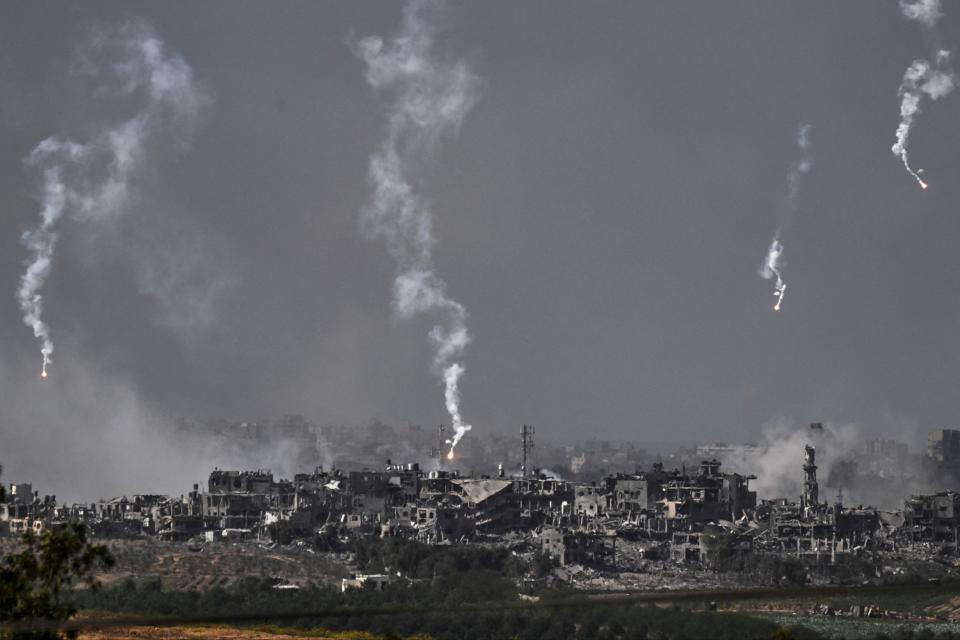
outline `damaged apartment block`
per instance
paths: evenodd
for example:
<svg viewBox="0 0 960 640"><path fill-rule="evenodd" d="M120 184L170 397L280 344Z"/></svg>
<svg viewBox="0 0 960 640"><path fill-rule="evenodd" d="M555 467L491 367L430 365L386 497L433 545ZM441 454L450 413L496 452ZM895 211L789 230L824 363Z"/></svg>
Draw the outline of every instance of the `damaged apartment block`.
<svg viewBox="0 0 960 640"><path fill-rule="evenodd" d="M390 461L377 469L327 470L320 466L289 479L276 478L270 470L212 470L204 491L197 484L184 496L144 495L123 496L88 504L59 505L54 496L42 496L27 483L13 483L0 504L0 534L15 535L68 522L83 522L99 538L149 537L199 548L206 544L258 542L310 544L319 551L342 549L358 537L401 537L427 544L499 544L521 553L541 553L568 571L584 566L607 572L649 561L708 566L719 559L763 554L831 564L844 555L880 554L940 545L956 551L960 521L960 493L949 491L909 497L899 512L844 506L840 494L831 502L822 498L816 448L810 443L796 451L796 497L759 497L750 485L756 476L727 472L715 457L668 470L661 461L630 473L608 473L591 482L565 480L528 466L532 447L532 427L523 429L524 454L518 474L507 474L501 464L494 476L466 476L435 461L428 472L415 463L397 464ZM960 432L943 431L930 436L930 463L950 467L960 456ZM885 456L906 456L895 442L871 445ZM808 432L814 442L823 427L815 423ZM723 446L701 447L701 452L723 452ZM308 427L296 423L299 434Z"/></svg>

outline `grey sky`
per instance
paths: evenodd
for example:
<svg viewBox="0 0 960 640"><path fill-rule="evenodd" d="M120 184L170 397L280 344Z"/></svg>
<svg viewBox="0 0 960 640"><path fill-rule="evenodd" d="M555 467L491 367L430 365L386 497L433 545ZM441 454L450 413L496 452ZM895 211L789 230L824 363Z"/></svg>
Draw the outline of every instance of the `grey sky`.
<svg viewBox="0 0 960 640"><path fill-rule="evenodd" d="M462 410L476 433L514 431L521 422L535 423L541 437L692 441L756 439L763 424L776 417L853 422L883 436L957 426L956 380L960 366L960 263L954 247L958 232L960 97L926 104L911 135L911 160L931 186L922 192L890 151L899 114L896 90L907 66L933 47L917 24L902 19L896 2L496 2L451 3L444 13L439 55L464 58L485 84L458 135L448 137L411 178L435 213L437 270L471 314ZM47 454L66 461L88 434L99 437L110 410L99 405L120 392L148 414L249 419L299 411L317 422L445 422L442 388L430 371L429 319L398 320L390 310L394 267L381 242L363 239L357 215L370 198L366 162L385 134L385 104L364 82L364 66L346 44L351 37L392 34L399 26L400 2L230 2L199 3L59 2L7 3L0 25L0 190L5 234L0 235L0 393L0 459L9 475L64 482L53 463L31 470ZM14 294L25 256L18 235L36 223L35 183L21 161L41 139L57 133L81 137L101 106L84 79L69 75L74 51L94 24L117 25L131 19L146 19L171 51L181 54L212 98L196 125L192 147L169 140L155 147L137 182L139 198L115 226L97 231L65 223L46 295L46 315L58 342L51 380L39 382L39 346L21 320ZM771 312L771 286L755 272L777 226L801 122L813 125L816 165L803 184L784 236L790 288L780 314ZM937 45L956 51L960 8L947 4ZM143 286L144 272L165 274L158 291Z"/></svg>

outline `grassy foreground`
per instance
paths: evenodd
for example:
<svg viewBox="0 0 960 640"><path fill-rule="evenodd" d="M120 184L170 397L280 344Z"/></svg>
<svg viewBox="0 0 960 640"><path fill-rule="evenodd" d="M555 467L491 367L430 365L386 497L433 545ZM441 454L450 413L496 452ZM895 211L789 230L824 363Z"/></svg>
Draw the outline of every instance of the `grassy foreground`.
<svg viewBox="0 0 960 640"><path fill-rule="evenodd" d="M187 625L170 627L148 626L117 627L105 630L87 631L79 635L80 640L119 640L123 639L152 640L288 640L304 638L313 638L317 640L429 640L428 636L411 636L402 639L394 635L377 635L362 631L335 631L321 628L309 629L296 629L267 625L250 628L239 628L217 625Z"/></svg>

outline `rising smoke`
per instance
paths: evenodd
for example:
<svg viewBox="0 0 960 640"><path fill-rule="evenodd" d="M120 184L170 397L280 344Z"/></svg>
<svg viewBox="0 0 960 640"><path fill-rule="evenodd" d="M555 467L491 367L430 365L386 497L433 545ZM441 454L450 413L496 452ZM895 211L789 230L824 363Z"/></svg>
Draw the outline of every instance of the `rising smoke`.
<svg viewBox="0 0 960 640"><path fill-rule="evenodd" d="M429 204L416 194L406 175L410 158L429 152L439 137L446 132L456 132L476 99L481 82L462 61L448 62L438 59L432 52L436 30L433 15L439 3L433 0L413 0L404 7L402 29L390 42L374 36L361 39L352 49L367 64L366 81L376 90L389 96L387 139L370 159L369 178L374 190L372 201L362 212L362 222L371 235L384 238L389 252L397 264L393 301L396 312L404 318L427 312L440 318L429 334L434 351L433 368L444 384L446 408L451 418L454 434L450 442L450 456L464 434L472 428L461 416L459 383L465 369L460 360L470 339L465 308L447 294L445 282L437 275L432 258L432 248L435 243Z"/></svg>
<svg viewBox="0 0 960 640"><path fill-rule="evenodd" d="M23 369L8 352L3 352L0 362L0 383L10 398L17 398L17 403L4 402L0 408L0 450L6 453L3 462L4 480L32 482L42 492L55 493L60 500L85 501L122 494L167 492L176 495L187 489L191 481L199 481L220 452L199 443L178 441L171 437L172 424L147 405L133 387L121 377L108 373L93 360L78 358L65 359L58 365L57 374L41 386L19 374Z"/></svg>
<svg viewBox="0 0 960 640"><path fill-rule="evenodd" d="M814 431L791 420L780 418L767 423L762 430L762 438L755 448L749 448L731 454L721 460L726 471L755 474L758 479L751 481L751 487L765 498L787 497L794 499L801 493L803 480L802 465L804 446L808 444L816 448L816 460L822 471L820 475L824 484L832 464L855 453L862 440L861 430L854 424L833 425L827 423L822 431Z"/></svg>
<svg viewBox="0 0 960 640"><path fill-rule="evenodd" d="M869 453L870 431L856 424L824 423L821 428L814 429L787 418L780 418L763 425L760 442L752 446L734 447L720 457L725 471L756 475L750 484L762 499L785 498L797 500L802 490L803 478L803 455L805 444L816 448L817 477L821 488L821 499L832 502L842 495L843 503L849 505L870 505L885 509L902 508L902 500L908 495L928 492L952 486L925 466L922 456L916 454L888 457Z"/></svg>
<svg viewBox="0 0 960 640"><path fill-rule="evenodd" d="M275 425L268 425L261 438L238 438L235 431L223 434L205 424L195 427L170 417L122 377L110 372L93 359L80 357L67 359L58 364L57 374L41 386L23 378L15 357L6 351L0 351L0 388L18 403L0 402L0 450L8 454L2 459L4 480L32 482L41 492L56 493L59 501L86 502L99 498L142 493L182 494L195 482L203 483L214 466L223 469L271 469L277 477L292 478L295 473L312 470L317 464L332 467L332 449L318 430L313 430L313 440L291 437Z"/></svg>
<svg viewBox="0 0 960 640"><path fill-rule="evenodd" d="M801 157L791 168L787 176L787 193L785 201L785 212L789 213L795 211L797 207L797 198L803 176L811 170L813 162L811 152L812 144L810 140L810 132L813 127L809 124L801 124L797 136L797 145L801 152ZM758 269L758 275L767 280L776 278L774 293L777 300L774 306L774 311L779 311L784 297L786 285L782 277L782 269L787 265L783 257L784 247L780 240L785 222L783 214L780 223L773 237L764 260Z"/></svg>
<svg viewBox="0 0 960 640"><path fill-rule="evenodd" d="M148 145L165 125L172 124L181 129L189 129L205 99L194 81L192 70L180 56L164 52L163 44L144 23L129 23L117 29L97 31L78 55L76 69L78 74L94 78L98 84L96 94L108 96L113 103L136 104L134 115L102 125L87 143L81 143L55 136L44 139L25 159L26 166L40 176L40 225L22 234L22 244L28 250L27 268L20 280L17 297L25 322L41 342L42 376L46 377L54 347L49 327L43 319L43 298L41 290L51 271L58 234L58 224L65 215L81 223L105 223L124 213L134 194L132 179L143 164Z"/></svg>
<svg viewBox="0 0 960 640"><path fill-rule="evenodd" d="M901 99L900 110L900 122L896 131L896 141L890 150L900 158L906 170L918 183L923 190L929 186L921 177L922 169L915 170L911 168L908 153L909 135L917 117L921 111L920 107L924 96L937 100L951 93L956 83L956 77L950 65L950 52L940 48L934 57L933 63L926 59L917 59L908 67L898 90ZM908 19L917 21L929 30L933 29L942 15L940 7L940 0L921 0L911 1L901 0L900 7L902 14Z"/></svg>

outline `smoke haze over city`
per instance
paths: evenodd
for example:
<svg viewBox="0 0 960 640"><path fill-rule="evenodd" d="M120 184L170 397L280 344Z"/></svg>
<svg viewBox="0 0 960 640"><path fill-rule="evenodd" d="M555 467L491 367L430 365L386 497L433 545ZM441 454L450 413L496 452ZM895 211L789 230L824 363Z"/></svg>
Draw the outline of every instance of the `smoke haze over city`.
<svg viewBox="0 0 960 640"><path fill-rule="evenodd" d="M960 427L955 385L960 371L960 267L953 241L960 233L960 147L952 139L960 118L957 95L926 102L910 134L910 158L930 187L922 191L890 150L899 119L897 86L912 60L928 55L927 33L892 3L858 2L623 3L482 2L431 6L433 60L449 69L461 63L477 83L467 116L405 160L403 176L432 213L432 263L454 301L469 312L470 343L462 351L461 406L469 439L516 434L520 424L535 423L539 439L567 442L596 438L648 447L715 442L766 442L775 425L822 421L858 438L896 438L920 450L927 431ZM175 420L265 420L296 413L319 425L449 425L443 382L431 369L436 347L427 337L436 320L428 315L398 316L392 307L398 264L359 224L360 212L371 204L370 161L392 134L384 97L368 81L355 44L374 33L388 43L403 23L401 2L199 3L187 12L173 2L10 3L0 24L0 199L4 229L0 243L0 452L4 479L27 478L39 486L89 497L133 488L181 492L215 465L273 466L286 452L224 451L196 434L186 438ZM44 194L41 174L25 159L48 137L90 144L142 115L146 124L119 216L61 218L51 271L43 286L43 315L57 343L48 380L40 380L40 344L25 323L15 295L29 259L21 235L37 226ZM134 26L162 42L163 60L183 60L196 96L188 111L156 111L157 96L140 86L110 84L99 71L126 59L89 46ZM785 197L785 175L798 160L797 130L811 123L816 157L785 227L790 290L781 312L772 312L771 286L754 275ZM939 48L955 50L960 34L960 12L947 4L937 24ZM109 161L83 178L109 182Z"/></svg>

